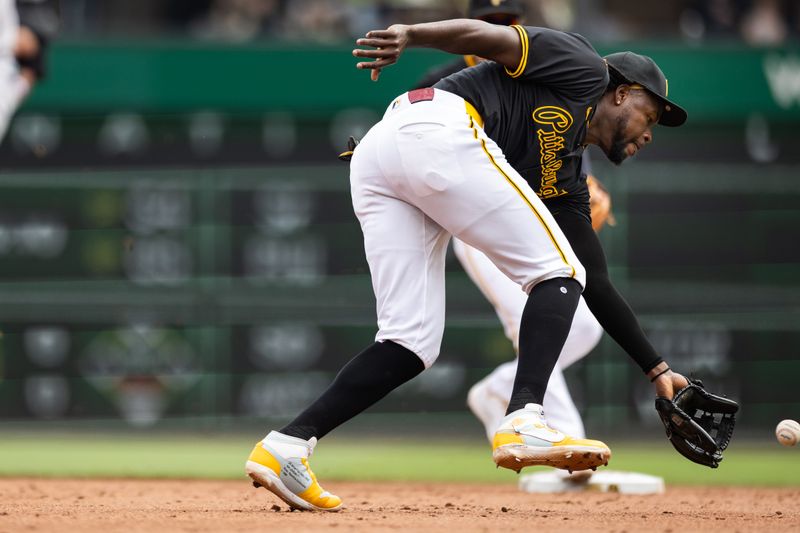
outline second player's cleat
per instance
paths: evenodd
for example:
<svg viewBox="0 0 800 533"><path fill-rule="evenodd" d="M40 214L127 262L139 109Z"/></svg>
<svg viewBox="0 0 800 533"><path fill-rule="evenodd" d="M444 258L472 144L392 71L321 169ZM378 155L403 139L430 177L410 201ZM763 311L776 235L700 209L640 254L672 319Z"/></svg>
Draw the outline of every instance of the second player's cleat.
<svg viewBox="0 0 800 533"><path fill-rule="evenodd" d="M600 441L585 439L575 439L547 426L541 405L527 404L524 408L509 414L501 422L493 437L493 459L497 465L519 472L523 468L529 466L549 466L573 472L592 469L607 464L611 456L611 452L607 445Z"/></svg>
<svg viewBox="0 0 800 533"><path fill-rule="evenodd" d="M313 437L307 441L272 431L263 440L256 444L246 463L246 473L252 480L255 487L263 486L289 505L293 509L306 510L339 511L343 504L340 498L324 490L319 484L308 463L308 459L318 440Z"/></svg>

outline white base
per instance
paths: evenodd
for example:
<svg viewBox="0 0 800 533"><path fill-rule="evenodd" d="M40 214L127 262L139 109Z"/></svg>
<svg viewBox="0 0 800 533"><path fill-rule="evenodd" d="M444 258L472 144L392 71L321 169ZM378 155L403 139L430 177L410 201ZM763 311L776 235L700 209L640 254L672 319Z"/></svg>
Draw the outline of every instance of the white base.
<svg viewBox="0 0 800 533"><path fill-rule="evenodd" d="M533 493L562 493L590 491L595 492L629 494L659 494L664 493L665 487L663 478L640 473L605 470L596 471L586 482L572 482L565 478L564 474L556 471L542 472L522 475L519 480L519 489L524 492Z"/></svg>

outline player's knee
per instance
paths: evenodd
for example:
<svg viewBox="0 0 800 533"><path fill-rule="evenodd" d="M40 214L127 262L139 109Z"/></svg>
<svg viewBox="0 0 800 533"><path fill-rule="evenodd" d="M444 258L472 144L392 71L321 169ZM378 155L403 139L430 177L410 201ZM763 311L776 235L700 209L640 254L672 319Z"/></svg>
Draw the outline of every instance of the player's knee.
<svg viewBox="0 0 800 533"><path fill-rule="evenodd" d="M379 337L378 341L390 341L406 349L420 360L426 369L431 367L437 359L439 355L439 351L440 343L435 346L423 347L419 345L402 338Z"/></svg>
<svg viewBox="0 0 800 533"><path fill-rule="evenodd" d="M435 362L438 358L439 354L439 350L437 349L434 351L424 351L417 349L419 350L411 350L420 360L423 364L426 369L430 368Z"/></svg>
<svg viewBox="0 0 800 533"><path fill-rule="evenodd" d="M580 263L568 264L563 262L563 265L549 272L545 275L536 277L532 277L524 280L520 283L524 292L529 295L531 290L537 285L543 282L554 279L569 279L573 280L579 284L581 292L586 286L586 271Z"/></svg>

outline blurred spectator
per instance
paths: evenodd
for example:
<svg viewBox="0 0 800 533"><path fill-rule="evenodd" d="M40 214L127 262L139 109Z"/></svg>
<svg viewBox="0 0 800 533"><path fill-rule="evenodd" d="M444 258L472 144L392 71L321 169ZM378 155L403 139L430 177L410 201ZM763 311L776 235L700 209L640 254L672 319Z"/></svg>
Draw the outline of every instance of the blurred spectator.
<svg viewBox="0 0 800 533"><path fill-rule="evenodd" d="M161 12L159 16L170 29L170 30L185 31L194 24L206 16L214 0L163 0L161 3Z"/></svg>
<svg viewBox="0 0 800 533"><path fill-rule="evenodd" d="M379 26L387 27L394 23L409 24L462 17L466 7L466 0L442 0L438 1L412 0L384 0L381 15L383 19ZM352 1L348 2L355 8L362 9L362 2ZM360 36L364 32L357 34Z"/></svg>
<svg viewBox="0 0 800 533"><path fill-rule="evenodd" d="M691 40L701 40L709 38L725 38L730 39L738 37L739 27L744 0L692 0L682 13L680 20L680 30L685 37Z"/></svg>
<svg viewBox="0 0 800 533"><path fill-rule="evenodd" d="M563 31L573 31L576 17L575 8L575 2L572 0L535 0L526 3L526 11L529 15L526 24L545 26Z"/></svg>
<svg viewBox="0 0 800 533"><path fill-rule="evenodd" d="M787 41L794 32L795 36L800 28L796 23L800 10L800 3L795 0L692 0L681 14L680 29L683 36L691 40L713 40L718 39L743 40L750 45L778 45Z"/></svg>
<svg viewBox="0 0 800 533"><path fill-rule="evenodd" d="M742 35L747 43L755 45L776 45L785 41L788 34L787 20L788 16L788 11L780 0L754 0L750 8L743 18L741 27Z"/></svg>
<svg viewBox="0 0 800 533"><path fill-rule="evenodd" d="M344 3L340 0L291 0L287 6L284 35L288 38L306 41L327 42L339 42L349 40L351 36L349 30Z"/></svg>
<svg viewBox="0 0 800 533"><path fill-rule="evenodd" d="M391 20L389 0L378 0L370 2L348 2L346 15L349 25L350 35L353 37L361 37L371 30L385 25L387 21Z"/></svg>
<svg viewBox="0 0 800 533"><path fill-rule="evenodd" d="M282 18L282 7L279 0L213 0L207 15L192 25L192 32L197 38L238 42L248 41L263 35L277 36L279 32Z"/></svg>
<svg viewBox="0 0 800 533"><path fill-rule="evenodd" d="M397 23L413 23L457 17L464 11L468 0L69 0L61 3L66 32L85 37L97 35L154 34L176 31L199 38L232 41L246 41L256 39L288 39L306 42L349 42L369 29ZM528 13L527 24L579 32L594 40L603 41L634 39L685 39L698 42L717 39L740 40L757 45L775 45L800 36L800 0L645 0L637 3L626 0L522 0Z"/></svg>

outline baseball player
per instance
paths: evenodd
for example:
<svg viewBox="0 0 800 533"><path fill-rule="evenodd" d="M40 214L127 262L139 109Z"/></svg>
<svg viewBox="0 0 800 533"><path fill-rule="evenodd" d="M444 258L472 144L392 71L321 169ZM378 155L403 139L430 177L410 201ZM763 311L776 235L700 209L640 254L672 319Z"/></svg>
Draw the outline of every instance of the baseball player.
<svg viewBox="0 0 800 533"><path fill-rule="evenodd" d="M58 30L58 8L56 0L0 0L0 142L4 137L12 116L34 87L45 76L45 57L49 41Z"/></svg>
<svg viewBox="0 0 800 533"><path fill-rule="evenodd" d="M587 303L604 328L620 343L654 383L657 395L669 402L675 391L688 385L686 378L672 371L645 338L632 312L608 281L602 250L590 223L588 189L578 170L584 146L595 143L614 163L620 163L652 141L654 124L677 126L685 122L686 112L667 98L665 76L650 58L627 52L601 58L582 36L542 28L492 25L478 20L461 19L374 30L358 41L354 56L371 60L357 63L377 82L381 69L396 62L406 47L431 47L459 55L473 54L489 60L438 81L434 87L404 93L390 103L382 119L368 132L352 156L350 177L353 206L361 225L377 303L378 329L375 342L348 363L322 395L288 425L258 441L246 463L246 471L256 485L266 487L294 508L335 511L341 508L341 499L321 488L307 462L318 440L433 364L438 355L444 327L444 258L450 235L481 251L527 294L519 329L517 370L507 412L493 435L493 459L497 465L517 471L529 465L547 465L572 471L591 469L608 462L611 452L601 441L574 438L549 427L541 410L547 384L565 342L583 288ZM589 276L574 251L573 245L589 262Z"/></svg>
<svg viewBox="0 0 800 533"><path fill-rule="evenodd" d="M543 404L550 426L573 437L584 438L585 432L581 416L571 397L562 371L589 353L600 342L603 330L581 298L562 352L550 378ZM494 265L486 255L457 239L453 239L453 248L456 256L469 276L494 307L506 334L516 350L520 320L527 296ZM505 414L516 373L516 360L500 366L470 389L467 400L470 409L484 426L488 439L492 441L495 429ZM468 10L469 17L491 23L509 26L519 23L524 12L522 5L516 0L495 1L487 0L471 0ZM610 219L610 197L600 182L592 176L588 152L584 152L581 162L581 172L585 174L589 189L592 226L598 232ZM427 72L415 88L430 87L443 78L481 62L482 58L467 54ZM588 479L586 472L582 470L574 479Z"/></svg>

